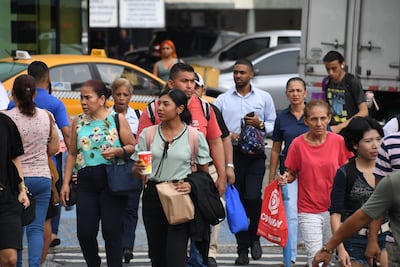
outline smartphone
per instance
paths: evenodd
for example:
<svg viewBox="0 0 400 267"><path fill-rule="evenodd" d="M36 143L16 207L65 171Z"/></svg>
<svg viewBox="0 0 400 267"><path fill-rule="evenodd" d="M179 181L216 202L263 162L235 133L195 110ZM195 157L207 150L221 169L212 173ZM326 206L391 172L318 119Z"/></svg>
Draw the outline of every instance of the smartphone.
<svg viewBox="0 0 400 267"><path fill-rule="evenodd" d="M251 112L245 115L248 117L254 117L255 113L253 112Z"/></svg>

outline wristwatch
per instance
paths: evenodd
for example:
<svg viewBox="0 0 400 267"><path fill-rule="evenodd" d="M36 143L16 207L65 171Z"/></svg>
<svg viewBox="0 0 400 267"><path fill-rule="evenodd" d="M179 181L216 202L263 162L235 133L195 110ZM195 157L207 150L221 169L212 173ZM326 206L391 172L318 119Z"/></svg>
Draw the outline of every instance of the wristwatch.
<svg viewBox="0 0 400 267"><path fill-rule="evenodd" d="M334 253L334 250L328 250L325 244L320 251L323 252L327 253L331 255Z"/></svg>
<svg viewBox="0 0 400 267"><path fill-rule="evenodd" d="M263 121L261 121L258 126L260 130L264 130L265 129L265 125Z"/></svg>

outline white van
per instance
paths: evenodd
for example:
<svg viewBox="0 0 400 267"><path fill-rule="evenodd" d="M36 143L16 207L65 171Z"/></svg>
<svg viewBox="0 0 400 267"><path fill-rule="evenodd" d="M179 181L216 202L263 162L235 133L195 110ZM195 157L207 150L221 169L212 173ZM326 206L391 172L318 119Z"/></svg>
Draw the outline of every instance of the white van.
<svg viewBox="0 0 400 267"><path fill-rule="evenodd" d="M274 47L278 45L295 43L300 44L301 30L278 30L276 31L263 31L244 35L236 39L224 46L214 53L208 56L183 58L183 61L188 64L204 66L211 66L217 69L224 69L232 66L237 59L244 58L265 48Z"/></svg>

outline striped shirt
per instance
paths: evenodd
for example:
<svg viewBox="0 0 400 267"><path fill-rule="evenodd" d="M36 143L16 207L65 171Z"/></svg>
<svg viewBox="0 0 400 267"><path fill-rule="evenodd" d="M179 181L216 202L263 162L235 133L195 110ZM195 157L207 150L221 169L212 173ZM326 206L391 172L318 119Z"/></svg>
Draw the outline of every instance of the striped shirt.
<svg viewBox="0 0 400 267"><path fill-rule="evenodd" d="M393 172L400 172L400 132L396 132L385 137L381 144L380 148L379 148L374 171L375 176L380 179Z"/></svg>

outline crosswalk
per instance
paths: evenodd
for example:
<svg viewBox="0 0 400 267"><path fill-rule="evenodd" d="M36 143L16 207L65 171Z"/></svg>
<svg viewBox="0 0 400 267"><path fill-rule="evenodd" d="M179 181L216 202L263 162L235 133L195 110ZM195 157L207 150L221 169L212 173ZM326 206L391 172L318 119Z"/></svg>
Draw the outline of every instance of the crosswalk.
<svg viewBox="0 0 400 267"><path fill-rule="evenodd" d="M71 267L86 266L85 262L79 248L67 248L63 249L53 250L52 254L49 255L47 262L47 266L50 267L56 266ZM282 259L281 250L274 250L272 251L265 251L261 259L257 261L250 260L250 264L246 266L278 266L282 263ZM151 266L150 261L148 255L146 251L140 251L138 252L134 252L134 259L128 264L124 264L124 266L146 267ZM218 266L233 267L237 254L230 252L223 252L218 254L217 258ZM305 266L306 262L306 256L302 251L297 258L296 266ZM104 267L106 265L106 259L104 251L100 253Z"/></svg>

